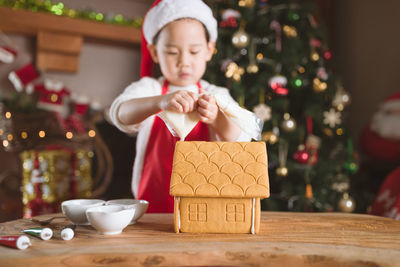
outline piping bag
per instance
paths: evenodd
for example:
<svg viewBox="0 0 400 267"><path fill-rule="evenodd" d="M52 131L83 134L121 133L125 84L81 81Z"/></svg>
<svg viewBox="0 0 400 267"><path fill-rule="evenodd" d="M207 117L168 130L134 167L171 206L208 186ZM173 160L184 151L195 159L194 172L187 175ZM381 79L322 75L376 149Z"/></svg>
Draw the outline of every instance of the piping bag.
<svg viewBox="0 0 400 267"><path fill-rule="evenodd" d="M29 237L28 237L24 235L17 236L19 235L15 236L0 236L0 245L2 245L18 249L23 250L27 248L31 245Z"/></svg>

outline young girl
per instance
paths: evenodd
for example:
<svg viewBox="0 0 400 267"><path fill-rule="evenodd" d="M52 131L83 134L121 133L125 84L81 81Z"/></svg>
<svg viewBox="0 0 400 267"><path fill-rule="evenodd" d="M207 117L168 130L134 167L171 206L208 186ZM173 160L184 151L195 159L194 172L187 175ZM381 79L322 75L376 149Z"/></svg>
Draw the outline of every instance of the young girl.
<svg viewBox="0 0 400 267"><path fill-rule="evenodd" d="M114 124L121 130L128 133L138 133L136 144L136 156L133 170L132 187L133 193L137 199L144 199L149 201L148 212L173 212L173 197L169 196L170 179L172 168L172 161L175 144L179 139L171 134L164 122L156 114L162 110L186 113L197 111L200 119L198 123L185 139L187 141L249 141L253 138L258 138L261 131L258 119L250 112L239 107L230 95L227 89L214 86L201 79L206 69L206 64L212 57L217 36L217 23L210 8L200 0L165 0L156 2L146 14L143 26L144 43L142 45L142 79L129 85L122 94L115 99L110 108L110 117ZM151 76L153 61L159 64L163 76L158 79L143 76Z"/></svg>

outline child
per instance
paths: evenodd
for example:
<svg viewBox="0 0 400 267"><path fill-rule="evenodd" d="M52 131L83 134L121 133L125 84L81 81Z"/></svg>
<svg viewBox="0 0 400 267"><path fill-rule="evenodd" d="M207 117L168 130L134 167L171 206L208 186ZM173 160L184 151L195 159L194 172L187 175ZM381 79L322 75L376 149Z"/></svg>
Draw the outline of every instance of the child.
<svg viewBox="0 0 400 267"><path fill-rule="evenodd" d="M136 198L149 201L148 212L173 212L173 198L169 194L170 180L173 156L175 144L179 139L171 134L167 127L157 114L162 110L186 113L197 111L200 119L198 123L185 139L187 141L213 141L217 140L226 141L249 141L253 138L258 138L261 130L257 120L253 113L239 107L229 94L227 89L214 86L201 79L206 69L207 62L211 59L214 49L217 36L217 23L210 8L200 0L165 0L156 2L146 14L143 26L144 43L142 45L142 79L129 85L122 94L115 99L110 108L110 117L114 124L121 130L128 133L138 133L137 139L136 156L133 170L132 189ZM159 64L163 77L156 79L144 76L152 76L152 60Z"/></svg>

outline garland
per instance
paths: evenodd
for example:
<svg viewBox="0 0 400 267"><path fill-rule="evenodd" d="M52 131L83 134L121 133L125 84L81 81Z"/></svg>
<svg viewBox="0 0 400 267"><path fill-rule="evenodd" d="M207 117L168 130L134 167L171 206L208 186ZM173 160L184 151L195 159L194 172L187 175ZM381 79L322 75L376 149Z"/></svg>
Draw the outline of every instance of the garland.
<svg viewBox="0 0 400 267"><path fill-rule="evenodd" d="M123 17L121 14L112 15L114 14L105 14L89 9L81 10L68 8L61 2L54 3L50 0L0 0L0 6L10 7L14 9L19 9L28 10L34 12L40 12L53 14L59 16L67 16L65 17L84 19L105 23L121 25L128 26L136 28L140 28L142 24L143 18L141 17L136 17L128 19Z"/></svg>

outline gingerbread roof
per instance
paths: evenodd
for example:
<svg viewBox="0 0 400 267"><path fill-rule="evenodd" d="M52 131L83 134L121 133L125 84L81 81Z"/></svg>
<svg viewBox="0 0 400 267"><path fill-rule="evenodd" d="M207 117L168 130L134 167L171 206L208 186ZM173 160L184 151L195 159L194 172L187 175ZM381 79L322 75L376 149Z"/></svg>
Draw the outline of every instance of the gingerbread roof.
<svg viewBox="0 0 400 267"><path fill-rule="evenodd" d="M171 179L170 194L174 196L217 197L257 197L264 198L269 196L269 184L266 146L264 142L206 142L196 141L192 142L184 141L178 141L176 145L175 149Z"/></svg>

